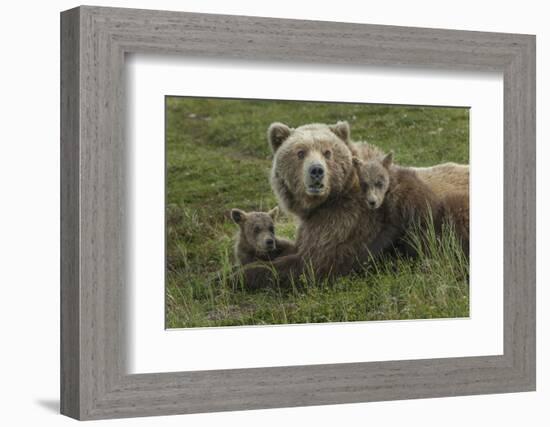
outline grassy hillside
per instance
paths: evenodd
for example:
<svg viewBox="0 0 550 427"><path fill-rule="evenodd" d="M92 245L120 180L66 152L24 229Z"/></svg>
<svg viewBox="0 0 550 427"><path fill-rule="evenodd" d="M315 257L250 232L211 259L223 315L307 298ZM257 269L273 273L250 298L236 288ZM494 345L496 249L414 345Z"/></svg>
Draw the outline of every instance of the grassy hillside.
<svg viewBox="0 0 550 427"><path fill-rule="evenodd" d="M237 229L227 216L229 209L236 207L246 210L267 210L277 204L268 181L271 158L265 132L272 121L279 121L295 126L312 122L331 123L346 119L351 125L353 139L369 141L386 150L395 150L395 162L406 165L425 166L448 161L468 163L468 109L349 104L328 104L304 102L231 100L170 97L166 104L167 203L166 210L167 232L167 273L166 278L167 328L367 320L461 317L469 315L468 266L450 242L433 242L432 251L414 261L400 260L380 262L361 274L343 278L332 284L308 281L304 287L287 292L272 290L245 293L231 284L233 237ZM292 217L281 217L277 225L277 234L293 238L295 227Z"/></svg>

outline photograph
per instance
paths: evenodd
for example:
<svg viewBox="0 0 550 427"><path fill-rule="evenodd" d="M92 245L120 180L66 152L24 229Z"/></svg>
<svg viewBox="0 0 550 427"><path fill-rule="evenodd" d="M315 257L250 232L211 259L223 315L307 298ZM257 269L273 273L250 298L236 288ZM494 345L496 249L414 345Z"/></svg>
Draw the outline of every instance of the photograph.
<svg viewBox="0 0 550 427"><path fill-rule="evenodd" d="M37 113L7 121L9 142L7 188L15 197L7 201L9 254L21 252L21 262L8 262L6 326L13 340L6 391L26 391L5 416L28 425L57 425L78 420L106 420L131 426L155 415L158 424L194 420L204 425L331 425L365 419L386 425L437 426L451 414L460 427L490 416L494 424L508 426L545 419L550 378L542 374L540 329L548 312L538 306L545 301L540 245L546 242L539 184L546 170L537 166L537 134L545 116L540 77L550 75L541 44L550 34L541 6L523 8L474 2L451 14L432 5L371 3L324 8L319 4L250 2L250 7L206 0L210 5L145 3L138 10L116 2L108 6L62 5L59 17L44 1L24 17L36 31L22 32L6 20L8 32L29 43L15 47L17 66L6 67L9 111L29 111L30 99ZM30 78L21 70L35 70L40 63L41 78ZM35 298L19 298L32 285ZM40 333L29 340L23 332L37 329Z"/></svg>
<svg viewBox="0 0 550 427"><path fill-rule="evenodd" d="M469 260L469 187L470 111L469 107L400 105L334 102L165 96L165 232L166 240L165 275L166 329L183 328L451 318L470 317Z"/></svg>

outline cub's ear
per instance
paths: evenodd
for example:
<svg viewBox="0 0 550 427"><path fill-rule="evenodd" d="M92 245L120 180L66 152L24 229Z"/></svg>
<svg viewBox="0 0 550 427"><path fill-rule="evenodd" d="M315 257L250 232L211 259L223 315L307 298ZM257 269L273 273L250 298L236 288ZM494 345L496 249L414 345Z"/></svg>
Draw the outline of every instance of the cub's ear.
<svg viewBox="0 0 550 427"><path fill-rule="evenodd" d="M358 157L354 156L352 158L352 162L355 167L361 166L362 162Z"/></svg>
<svg viewBox="0 0 550 427"><path fill-rule="evenodd" d="M275 221L277 218L279 214L279 208L280 207L276 206L268 212L269 216Z"/></svg>
<svg viewBox="0 0 550 427"><path fill-rule="evenodd" d="M350 127L347 121L339 121L335 124L329 126L330 130L337 136L345 142L348 143L350 142Z"/></svg>
<svg viewBox="0 0 550 427"><path fill-rule="evenodd" d="M231 209L231 217L233 221L237 224L240 224L244 222L246 218L247 215L245 211L238 209Z"/></svg>
<svg viewBox="0 0 550 427"><path fill-rule="evenodd" d="M382 160L382 165L387 169L392 165L393 161L393 151L391 151L387 154L386 154Z"/></svg>
<svg viewBox="0 0 550 427"><path fill-rule="evenodd" d="M273 153L275 153L286 139L291 135L292 129L286 125L278 122L274 122L269 126L267 134L269 143Z"/></svg>

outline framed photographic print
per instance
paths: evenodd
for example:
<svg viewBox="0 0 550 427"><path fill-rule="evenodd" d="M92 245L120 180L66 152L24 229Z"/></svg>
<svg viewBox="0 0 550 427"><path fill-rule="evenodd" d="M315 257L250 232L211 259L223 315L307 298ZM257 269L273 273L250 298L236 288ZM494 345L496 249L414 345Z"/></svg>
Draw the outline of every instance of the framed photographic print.
<svg viewBox="0 0 550 427"><path fill-rule="evenodd" d="M81 420L525 391L535 390L535 36L94 7L83 6L61 14L61 155L62 168L61 413Z"/></svg>

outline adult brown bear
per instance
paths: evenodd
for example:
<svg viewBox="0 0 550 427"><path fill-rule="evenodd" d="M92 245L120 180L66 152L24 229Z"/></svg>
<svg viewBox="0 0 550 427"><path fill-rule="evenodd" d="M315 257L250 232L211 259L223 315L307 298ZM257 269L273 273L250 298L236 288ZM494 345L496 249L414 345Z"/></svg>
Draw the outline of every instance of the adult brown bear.
<svg viewBox="0 0 550 427"><path fill-rule="evenodd" d="M268 140L274 154L271 178L271 184L281 207L298 217L299 222L296 238L296 253L276 259L267 266L253 264L244 271L245 286L251 289L267 286L277 278L281 286L287 285L294 278L305 272L313 272L318 279L348 274L375 255L393 245L388 233L382 232L384 226L366 205L352 162L353 155L366 159L384 154L376 147L365 143L360 145L350 141L350 129L347 122L339 122L333 125L309 124L293 129L281 123L273 123L268 130Z"/></svg>

